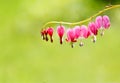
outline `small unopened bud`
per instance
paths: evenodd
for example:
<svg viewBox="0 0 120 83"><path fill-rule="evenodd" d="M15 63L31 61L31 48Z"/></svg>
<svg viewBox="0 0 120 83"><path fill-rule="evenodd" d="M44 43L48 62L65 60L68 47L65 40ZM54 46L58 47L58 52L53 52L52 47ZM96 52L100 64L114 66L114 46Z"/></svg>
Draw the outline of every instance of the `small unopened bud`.
<svg viewBox="0 0 120 83"><path fill-rule="evenodd" d="M65 32L65 27L61 25L57 27L57 33L60 39L60 44L64 43L62 41L63 36Z"/></svg>

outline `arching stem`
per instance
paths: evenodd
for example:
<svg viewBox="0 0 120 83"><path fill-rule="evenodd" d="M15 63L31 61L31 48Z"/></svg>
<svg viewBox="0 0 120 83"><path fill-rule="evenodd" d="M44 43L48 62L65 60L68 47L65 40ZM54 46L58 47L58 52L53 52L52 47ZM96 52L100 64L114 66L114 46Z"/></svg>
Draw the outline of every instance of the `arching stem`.
<svg viewBox="0 0 120 83"><path fill-rule="evenodd" d="M98 12L92 16L84 20L77 22L72 23L70 22L56 21L51 21L46 23L42 28L45 28L51 24L59 24L72 25L72 26L85 23L89 21L93 18L111 9L120 7L120 4L116 5L114 5L106 6L105 9L102 10Z"/></svg>

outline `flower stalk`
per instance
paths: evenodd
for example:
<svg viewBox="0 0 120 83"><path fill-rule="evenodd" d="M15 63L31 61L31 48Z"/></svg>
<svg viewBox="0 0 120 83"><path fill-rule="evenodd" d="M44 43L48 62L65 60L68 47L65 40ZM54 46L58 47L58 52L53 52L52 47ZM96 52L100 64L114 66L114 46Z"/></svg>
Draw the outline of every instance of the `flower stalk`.
<svg viewBox="0 0 120 83"><path fill-rule="evenodd" d="M71 25L73 26L82 24L88 22L97 16L109 10L120 7L120 4L116 5L113 5L107 6L102 10L98 12L92 16L84 20L77 22L73 22L75 23L70 22L58 21L52 21L48 22L44 25L43 26L42 28L46 28L47 27L51 24L58 24Z"/></svg>
<svg viewBox="0 0 120 83"><path fill-rule="evenodd" d="M120 7L120 5L109 5L111 6L106 6L106 8L102 10L90 17L84 20L77 22L73 23L69 22L57 21L52 21L45 24L42 29L41 32L40 32L43 39L44 40L48 41L49 40L48 35L49 35L51 43L53 43L53 33L57 32L57 34L60 40L59 41L61 45L63 44L63 40L66 40L66 42L70 43L70 44L72 48L74 47L74 43L78 41L80 41L79 47L80 46L81 48L84 44L85 43L81 41L84 39L88 39L86 38L90 37L92 38L92 42L95 43L97 39L98 32L100 29L100 35L102 36L104 35L104 31L110 28L111 24L109 16L105 15L100 16L100 14L101 14L107 11L108 10L115 8ZM51 25L52 24L59 24L59 27L58 25L56 31ZM90 22L86 25L83 25L83 23L87 23L85 22ZM62 25L69 25L69 27L66 27ZM94 17L95 19L95 20L91 22L91 21ZM66 38L63 37L66 35Z"/></svg>

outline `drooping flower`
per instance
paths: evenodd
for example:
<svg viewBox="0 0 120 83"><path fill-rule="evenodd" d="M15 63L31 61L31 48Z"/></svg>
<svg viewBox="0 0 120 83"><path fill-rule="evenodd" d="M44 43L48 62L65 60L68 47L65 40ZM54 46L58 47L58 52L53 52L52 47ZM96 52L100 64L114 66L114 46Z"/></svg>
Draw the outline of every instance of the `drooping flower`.
<svg viewBox="0 0 120 83"><path fill-rule="evenodd" d="M80 37L84 38L88 38L90 36L90 32L87 28L87 26L83 25L82 25L80 29Z"/></svg>
<svg viewBox="0 0 120 83"><path fill-rule="evenodd" d="M80 26L75 26L73 29L75 34L75 38L78 39L80 36Z"/></svg>
<svg viewBox="0 0 120 83"><path fill-rule="evenodd" d="M91 31L91 35L97 35L98 31L96 24L94 22L90 22L88 25L88 29Z"/></svg>
<svg viewBox="0 0 120 83"><path fill-rule="evenodd" d="M95 22L96 25L99 30L101 28L103 23L102 22L102 16L97 16Z"/></svg>
<svg viewBox="0 0 120 83"><path fill-rule="evenodd" d="M99 30L100 28L101 32L100 33L102 37L104 34L104 30L109 28L110 26L110 20L108 16L106 15L102 16L97 16L95 22L96 25Z"/></svg>
<svg viewBox="0 0 120 83"><path fill-rule="evenodd" d="M102 20L103 22L103 26L106 30L107 29L110 27L110 20L108 16L106 15L104 15Z"/></svg>
<svg viewBox="0 0 120 83"><path fill-rule="evenodd" d="M53 34L53 30L54 31L52 27L50 27L47 29L47 33L50 37L51 42L53 42L53 37L52 39Z"/></svg>
<svg viewBox="0 0 120 83"><path fill-rule="evenodd" d="M83 46L84 44L82 41L83 38L88 38L90 36L90 32L87 28L87 26L83 25L80 27L80 38L79 36L80 40L80 44L78 45Z"/></svg>
<svg viewBox="0 0 120 83"><path fill-rule="evenodd" d="M88 25L88 29L90 30L91 34L91 35L93 38L92 40L95 44L96 40L96 36L98 32L98 29L95 23L94 22L90 22Z"/></svg>
<svg viewBox="0 0 120 83"><path fill-rule="evenodd" d="M48 41L48 36L47 38L48 33L46 29L45 29L41 31L41 35L43 39L44 40Z"/></svg>
<svg viewBox="0 0 120 83"><path fill-rule="evenodd" d="M66 38L67 42L76 42L76 38L75 40L76 36L75 33L73 29L67 29L66 33L67 35L67 40Z"/></svg>
<svg viewBox="0 0 120 83"><path fill-rule="evenodd" d="M66 33L67 33L67 37L66 41L69 42L71 42L71 46L73 47L73 43L76 42L78 41L76 40L80 40L80 46L84 46L83 45L82 39L87 38L90 36L90 32L87 28L87 26L83 25L81 26L76 26L72 29L68 29Z"/></svg>
<svg viewBox="0 0 120 83"><path fill-rule="evenodd" d="M73 43L77 41L76 38L75 31L72 29L67 29L66 34L67 34L67 38L66 41L71 43L71 47L73 48Z"/></svg>
<svg viewBox="0 0 120 83"><path fill-rule="evenodd" d="M43 40L45 40L45 30L42 29L40 32Z"/></svg>
<svg viewBox="0 0 120 83"><path fill-rule="evenodd" d="M57 33L60 39L60 44L62 44L62 39L65 32L65 27L61 25L57 27Z"/></svg>

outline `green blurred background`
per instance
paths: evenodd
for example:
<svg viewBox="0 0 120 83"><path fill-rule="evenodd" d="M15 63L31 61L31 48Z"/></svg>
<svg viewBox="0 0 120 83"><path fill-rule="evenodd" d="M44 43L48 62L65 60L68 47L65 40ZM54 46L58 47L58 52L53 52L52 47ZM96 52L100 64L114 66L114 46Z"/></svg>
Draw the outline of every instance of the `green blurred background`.
<svg viewBox="0 0 120 83"><path fill-rule="evenodd" d="M55 20L62 21L74 22L82 20L87 18L94 14L105 7L105 6L109 4L109 0L52 0L0 0L0 83L120 83L120 26L120 8L113 9L104 13L110 16L111 20L111 27L109 30L105 31L105 35L103 37L97 36L97 42L94 44L92 43L90 38L84 41L86 46L80 48L77 43L73 49L71 48L69 44L64 41L64 44L62 45L59 44L59 38L54 35L54 43L47 42L43 41L40 35L40 30L42 25L49 21ZM114 4L119 4L120 2L119 0L112 0L111 3Z"/></svg>

